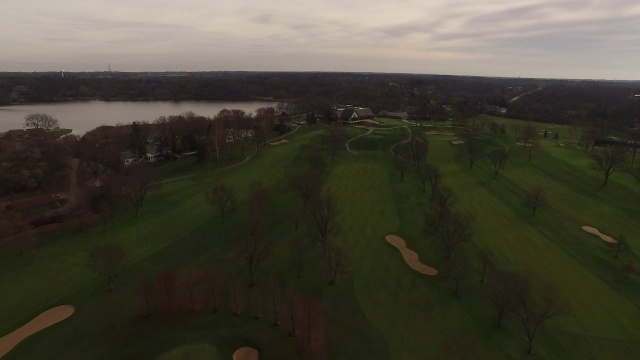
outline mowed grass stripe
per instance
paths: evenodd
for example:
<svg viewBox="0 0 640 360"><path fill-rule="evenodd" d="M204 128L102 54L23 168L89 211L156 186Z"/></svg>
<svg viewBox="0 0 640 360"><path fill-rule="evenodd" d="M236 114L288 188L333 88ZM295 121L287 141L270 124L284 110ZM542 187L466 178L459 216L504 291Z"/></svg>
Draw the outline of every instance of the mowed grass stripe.
<svg viewBox="0 0 640 360"><path fill-rule="evenodd" d="M340 201L344 228L341 238L348 243L356 260L353 270L355 292L363 311L372 323L387 338L392 359L412 359L439 354L445 341L453 334L464 337L476 337L475 326L463 309L449 299L440 297L433 289L435 279L426 277L409 268L397 250L385 241L384 235L399 231L399 221L388 168L368 161L357 161L353 160L336 166L329 180L329 185ZM354 182L356 178L362 180Z"/></svg>
<svg viewBox="0 0 640 360"><path fill-rule="evenodd" d="M476 177L481 169L468 170L462 161L456 168L448 164L445 168L449 170L444 182L452 188L459 199L458 206L476 215L477 220L474 226L475 240L482 247L494 248L504 267L532 274L541 280L548 281L556 284L571 307L572 316L561 319L556 322L571 330L606 337L635 338L639 333L637 328L638 310L634 305L614 291L589 269L583 266L538 230L535 222L523 222L522 212L530 211L517 202L518 197L509 196L512 200L510 207L496 194L479 185ZM535 172L519 172L520 168L515 166L505 171L502 176L526 189L532 183L541 183L554 195L559 184ZM436 146L448 146L440 142L434 142Z"/></svg>

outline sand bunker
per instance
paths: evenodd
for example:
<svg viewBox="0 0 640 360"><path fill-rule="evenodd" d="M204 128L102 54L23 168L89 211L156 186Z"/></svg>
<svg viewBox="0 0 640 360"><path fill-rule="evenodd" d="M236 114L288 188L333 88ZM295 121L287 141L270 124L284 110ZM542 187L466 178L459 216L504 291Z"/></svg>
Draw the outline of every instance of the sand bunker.
<svg viewBox="0 0 640 360"><path fill-rule="evenodd" d="M581 226L582 230L586 231L587 232L598 236L603 240L610 243L616 243L619 242L615 239L607 235L603 234L597 229L593 227L587 226Z"/></svg>
<svg viewBox="0 0 640 360"><path fill-rule="evenodd" d="M70 305L61 305L48 310L42 313L26 324L18 329L0 339L0 357L2 357L27 337L33 334L57 323L67 318L73 314L76 309Z"/></svg>
<svg viewBox="0 0 640 360"><path fill-rule="evenodd" d="M232 356L233 360L256 360L259 358L259 354L257 350L253 348L249 347L243 347L238 349L234 352Z"/></svg>
<svg viewBox="0 0 640 360"><path fill-rule="evenodd" d="M526 144L526 147L532 147L535 145L533 144L530 143ZM525 144L520 142L518 142L517 145L524 146L525 146Z"/></svg>
<svg viewBox="0 0 640 360"><path fill-rule="evenodd" d="M454 133L450 131L427 131L426 134L429 135L440 135L451 136L455 136L455 133Z"/></svg>
<svg viewBox="0 0 640 360"><path fill-rule="evenodd" d="M395 235L387 235L386 238L387 241L399 249L408 265L415 270L426 275L434 276L438 274L438 270L432 267L422 264L419 260L419 255L414 251L410 249L406 246L406 242L401 238Z"/></svg>
<svg viewBox="0 0 640 360"><path fill-rule="evenodd" d="M455 144L455 145L459 144L463 144L466 142L463 140L455 140L451 142L453 143L451 144Z"/></svg>
<svg viewBox="0 0 640 360"><path fill-rule="evenodd" d="M282 140L274 142L271 142L268 144L273 145L277 145L285 143L287 143L290 141L286 139L282 139Z"/></svg>

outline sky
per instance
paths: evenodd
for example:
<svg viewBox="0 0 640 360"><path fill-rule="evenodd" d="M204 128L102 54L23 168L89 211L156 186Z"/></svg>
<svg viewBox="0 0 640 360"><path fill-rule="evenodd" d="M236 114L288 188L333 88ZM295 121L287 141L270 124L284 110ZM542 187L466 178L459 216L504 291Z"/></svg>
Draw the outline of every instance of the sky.
<svg viewBox="0 0 640 360"><path fill-rule="evenodd" d="M640 80L640 0L400 0L390 1L368 0L94 0L0 0L0 71L106 71L110 67L115 71L311 71L380 72L523 77Z"/></svg>

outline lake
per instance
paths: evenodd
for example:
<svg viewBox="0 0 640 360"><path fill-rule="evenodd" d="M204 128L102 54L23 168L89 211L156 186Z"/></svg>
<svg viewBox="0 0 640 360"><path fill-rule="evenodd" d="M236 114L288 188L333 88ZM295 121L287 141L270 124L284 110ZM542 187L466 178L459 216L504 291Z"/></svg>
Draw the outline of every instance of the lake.
<svg viewBox="0 0 640 360"><path fill-rule="evenodd" d="M129 124L135 121L145 121L152 122L160 116L178 115L187 111L191 111L199 115L212 117L223 109L238 109L250 113L261 107L275 106L275 102L261 102L257 101L243 102L201 101L144 101L138 102L116 101L111 102L101 101L80 101L72 102L33 104L5 106L0 106L0 133L13 129L22 129L25 116L32 113L46 113L58 119L62 128L72 128L74 134L81 135L101 125Z"/></svg>

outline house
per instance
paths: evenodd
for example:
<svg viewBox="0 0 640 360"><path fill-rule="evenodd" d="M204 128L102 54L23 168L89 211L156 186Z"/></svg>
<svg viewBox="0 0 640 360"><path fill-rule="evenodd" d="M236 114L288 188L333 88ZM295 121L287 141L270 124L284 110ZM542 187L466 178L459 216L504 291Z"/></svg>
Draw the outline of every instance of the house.
<svg viewBox="0 0 640 360"><path fill-rule="evenodd" d="M507 110L507 108L498 106L496 105L487 105L485 106L485 110L487 113L502 114L506 114Z"/></svg>
<svg viewBox="0 0 640 360"><path fill-rule="evenodd" d="M383 111L379 113L379 116L382 117L394 119L399 119L404 120L408 119L409 115L408 113L404 112L397 112Z"/></svg>
<svg viewBox="0 0 640 360"><path fill-rule="evenodd" d="M25 138L27 133L26 132L25 130L10 130L6 132L5 136L6 136L12 140L20 140Z"/></svg>
<svg viewBox="0 0 640 360"><path fill-rule="evenodd" d="M158 150L158 146L156 145L150 145L146 146L146 152L144 156L143 157L144 161L151 163L157 162L163 158Z"/></svg>
<svg viewBox="0 0 640 360"><path fill-rule="evenodd" d="M145 153L141 159L135 152L129 151L125 151L120 154L120 159L124 165L130 165L143 162L154 163L163 160L165 156L158 149L158 145L147 145Z"/></svg>
<svg viewBox="0 0 640 360"><path fill-rule="evenodd" d="M329 111L329 117L330 121L340 121L348 123L352 123L361 120L366 119L370 119L374 118L374 115L370 108L368 108L350 105L333 105Z"/></svg>
<svg viewBox="0 0 640 360"><path fill-rule="evenodd" d="M120 152L120 158L121 162L125 165L129 165L141 162L143 160L138 157L138 155L130 151Z"/></svg>

